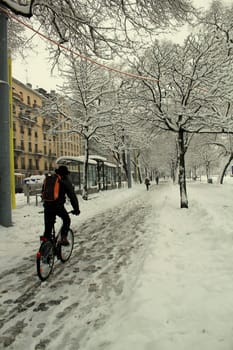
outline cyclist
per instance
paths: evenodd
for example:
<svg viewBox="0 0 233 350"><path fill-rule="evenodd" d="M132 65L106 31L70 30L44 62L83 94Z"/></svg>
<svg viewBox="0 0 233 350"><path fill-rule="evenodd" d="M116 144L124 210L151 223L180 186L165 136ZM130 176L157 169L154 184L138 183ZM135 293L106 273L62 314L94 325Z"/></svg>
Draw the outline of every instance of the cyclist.
<svg viewBox="0 0 233 350"><path fill-rule="evenodd" d="M54 201L48 202L44 202L44 223L45 227L44 236L49 239L51 236L52 230L55 220L56 216L59 216L63 222L61 232L61 245L69 245L67 238L67 234L69 229L71 220L67 211L64 205L66 201L66 194L69 198L73 209L72 213L75 215L80 215L79 204L78 199L75 193L74 188L69 178L69 169L65 166L62 165L54 171L61 177L60 184L58 199Z"/></svg>

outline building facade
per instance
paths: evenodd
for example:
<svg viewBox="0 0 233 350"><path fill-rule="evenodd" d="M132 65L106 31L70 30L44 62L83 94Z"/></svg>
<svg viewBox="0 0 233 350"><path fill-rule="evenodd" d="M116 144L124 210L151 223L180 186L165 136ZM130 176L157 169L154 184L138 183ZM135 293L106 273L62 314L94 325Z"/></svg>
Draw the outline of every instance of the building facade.
<svg viewBox="0 0 233 350"><path fill-rule="evenodd" d="M81 152L81 139L80 135L74 133L69 135L68 131L70 128L70 121L63 120L62 116L58 115L56 119L47 118L42 116L40 109L46 96L45 90L41 89L34 90L30 84L26 85L13 78L12 85L12 100L13 124L14 146L14 165L16 173L21 173L27 176L38 174L43 174L53 170L56 166L55 160L61 156L79 156ZM56 133L49 132L55 123L57 124Z"/></svg>

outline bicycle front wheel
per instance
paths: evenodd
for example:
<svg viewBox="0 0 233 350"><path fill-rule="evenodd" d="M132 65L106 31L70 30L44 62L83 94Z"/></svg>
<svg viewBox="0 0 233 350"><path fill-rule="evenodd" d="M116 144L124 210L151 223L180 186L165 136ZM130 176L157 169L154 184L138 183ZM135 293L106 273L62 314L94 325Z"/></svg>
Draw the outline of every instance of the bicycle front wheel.
<svg viewBox="0 0 233 350"><path fill-rule="evenodd" d="M67 239L69 243L70 244L66 246L60 245L59 248L59 256L61 261L64 262L68 261L71 255L73 250L74 240L74 235L72 230L70 228L67 235Z"/></svg>
<svg viewBox="0 0 233 350"><path fill-rule="evenodd" d="M55 259L53 245L51 241L45 241L47 242L42 242L38 253L37 254L37 271L38 277L42 280L40 281L44 281L48 278L52 271L54 263L54 257Z"/></svg>

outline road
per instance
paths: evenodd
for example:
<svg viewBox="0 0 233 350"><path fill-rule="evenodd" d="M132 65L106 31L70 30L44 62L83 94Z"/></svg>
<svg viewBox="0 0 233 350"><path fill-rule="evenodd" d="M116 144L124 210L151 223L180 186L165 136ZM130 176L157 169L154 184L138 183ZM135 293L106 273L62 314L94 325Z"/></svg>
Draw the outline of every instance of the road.
<svg viewBox="0 0 233 350"><path fill-rule="evenodd" d="M57 261L53 272L48 281L41 283L36 275L35 260L35 254L25 257L21 264L0 274L0 349L15 350L44 350L57 349L73 350L81 349L84 342L91 334L92 330L100 327L107 321L111 311L111 306L121 295L124 290L135 283L136 275L129 272L139 269L146 253L146 244L150 238L147 233L145 222L146 217L152 214L152 208L149 199L153 194L153 186L150 191L127 201L120 207L113 207L83 223L78 227L73 227L75 234L75 244L71 260L65 264Z"/></svg>

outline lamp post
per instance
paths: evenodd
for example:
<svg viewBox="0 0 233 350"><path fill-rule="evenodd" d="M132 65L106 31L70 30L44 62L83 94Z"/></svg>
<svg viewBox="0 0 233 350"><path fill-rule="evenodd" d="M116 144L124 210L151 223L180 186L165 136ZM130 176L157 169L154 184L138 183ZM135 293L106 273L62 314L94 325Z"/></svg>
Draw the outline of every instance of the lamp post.
<svg viewBox="0 0 233 350"><path fill-rule="evenodd" d="M0 179L0 225L7 227L12 226L11 201L10 167L10 124L9 89L8 66L8 56L7 33L7 25L8 15L6 9L7 8L18 14L28 17L32 16L32 5L34 1L20 0L17 1L13 0L0 0L0 55L1 59L0 70L0 104L1 108L0 115L0 138L1 142L0 153L0 162L1 166Z"/></svg>

